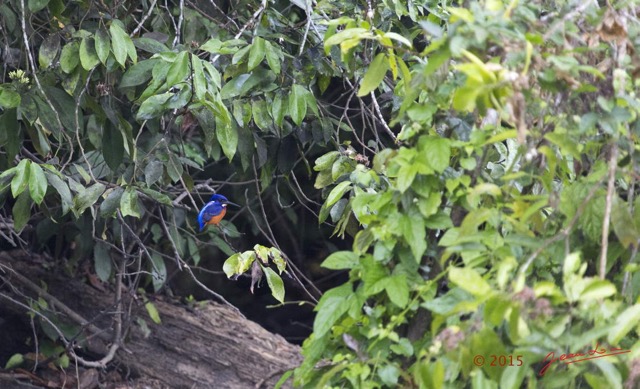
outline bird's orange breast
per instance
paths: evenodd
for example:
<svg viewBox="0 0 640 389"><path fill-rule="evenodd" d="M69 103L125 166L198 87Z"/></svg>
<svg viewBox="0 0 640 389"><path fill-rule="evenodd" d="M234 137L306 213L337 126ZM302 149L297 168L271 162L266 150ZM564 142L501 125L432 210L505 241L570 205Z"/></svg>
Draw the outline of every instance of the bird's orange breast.
<svg viewBox="0 0 640 389"><path fill-rule="evenodd" d="M216 225L222 220L226 213L226 207L225 208L224 206L219 214L214 216L207 221L206 221L205 225Z"/></svg>

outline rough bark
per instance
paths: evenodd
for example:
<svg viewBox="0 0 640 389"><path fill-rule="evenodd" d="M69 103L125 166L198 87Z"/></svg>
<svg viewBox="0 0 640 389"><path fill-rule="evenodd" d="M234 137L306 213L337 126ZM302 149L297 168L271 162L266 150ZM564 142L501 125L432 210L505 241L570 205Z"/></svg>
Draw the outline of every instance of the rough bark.
<svg viewBox="0 0 640 389"><path fill-rule="evenodd" d="M109 366L117 366L119 372L127 372L130 379L146 379L157 382L151 387L182 388L237 388L272 387L285 371L298 365L301 359L299 348L287 342L281 336L270 333L257 324L248 320L230 307L209 302L191 307L175 302L158 299L152 301L159 312L162 324L154 324L145 310L143 301L133 299L131 304L125 304L124 327L126 338ZM84 335L90 339L83 349L77 352L86 359L101 358L106 353L113 335L114 291L101 291L80 280L73 280L43 270L42 264L27 263L4 254L0 256L0 275L4 281L0 286L0 317L19 312L25 313L25 309L7 300L7 296L27 304L28 296L36 298L37 291L25 285L19 274L31 280L43 280L47 286L47 293L57 299L92 324L82 326ZM144 321L150 330L146 335L139 321ZM127 293L123 293L123 302L133 297Z"/></svg>

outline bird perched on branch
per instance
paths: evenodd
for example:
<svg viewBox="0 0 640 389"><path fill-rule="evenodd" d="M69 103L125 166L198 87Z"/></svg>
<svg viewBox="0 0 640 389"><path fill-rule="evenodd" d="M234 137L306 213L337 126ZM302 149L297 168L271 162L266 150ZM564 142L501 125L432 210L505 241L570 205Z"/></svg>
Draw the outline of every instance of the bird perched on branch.
<svg viewBox="0 0 640 389"><path fill-rule="evenodd" d="M215 194L210 198L210 202L206 203L199 213L198 218L199 227L201 232L207 225L217 225L226 214L227 205L240 206L229 201L224 195Z"/></svg>

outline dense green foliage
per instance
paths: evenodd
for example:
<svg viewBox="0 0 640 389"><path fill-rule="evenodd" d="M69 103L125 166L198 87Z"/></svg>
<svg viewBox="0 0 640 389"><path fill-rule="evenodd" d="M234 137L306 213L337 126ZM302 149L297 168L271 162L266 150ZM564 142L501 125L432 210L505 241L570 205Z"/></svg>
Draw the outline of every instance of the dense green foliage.
<svg viewBox="0 0 640 389"><path fill-rule="evenodd" d="M456 5L437 1L319 2L241 2L226 10L201 11L193 4L172 3L170 11L144 2L140 11L125 8L132 5L33 0L23 12L19 0L0 5L5 47L20 47L22 56L5 50L4 84L0 85L1 194L15 226L11 240L27 225L35 226L39 242L48 242L62 224L74 226L60 241L76 241L75 261L91 254L98 277L114 281L111 254L136 258L152 275L148 280L157 291L163 286L167 261L197 265L206 239L230 257L223 268L228 275L264 273L276 299L285 299L280 274L291 262L269 227L263 200L272 202L295 226L300 216L286 208L293 201L304 203L318 223L332 225L336 236L353 240L352 249L332 252L322 267L348 273L349 281L324 293L317 303L313 333L303 344L305 360L292 376L300 387L472 387L476 388L563 387L621 388L625 381L632 388L640 375L638 330L640 282L635 261L640 240L640 203L637 186L640 130L638 89L640 28L635 0L600 6L593 2L475 0ZM224 223L222 232L195 233L194 215L202 200L186 193L211 193L211 174L223 184L252 178L245 209L256 224ZM567 365L557 360L543 371L549 357L614 347L631 352ZM244 241L248 250L238 254L228 241L246 229L265 236L274 249ZM47 34L34 36L20 24L27 14L32 24L48 20Z"/></svg>

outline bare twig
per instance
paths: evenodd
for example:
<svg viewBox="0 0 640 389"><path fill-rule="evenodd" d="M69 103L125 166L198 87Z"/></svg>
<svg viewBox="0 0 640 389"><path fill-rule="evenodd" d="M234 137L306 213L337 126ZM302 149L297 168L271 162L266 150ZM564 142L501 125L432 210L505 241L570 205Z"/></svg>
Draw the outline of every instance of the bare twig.
<svg viewBox="0 0 640 389"><path fill-rule="evenodd" d="M608 241L610 225L610 221L613 198L615 187L615 177L617 165L618 149L618 145L614 142L610 152L607 193L606 195L605 212L603 220L602 233L600 262L599 271L599 275L601 279L604 279L606 274L607 254L608 248Z"/></svg>
<svg viewBox="0 0 640 389"><path fill-rule="evenodd" d="M372 90L371 95L372 101L377 115L384 128L388 135L392 138L394 142L397 142L397 139L395 135L389 127L384 118L382 114L381 109L378 103L375 95L373 91Z"/></svg>
<svg viewBox="0 0 640 389"><path fill-rule="evenodd" d="M177 25L176 30L176 34L174 38L173 45L174 48L177 45L180 40L182 23L184 18L184 0L180 0L179 11L179 16Z"/></svg>
<svg viewBox="0 0 640 389"><path fill-rule="evenodd" d="M130 37L136 36L138 32L142 29L145 22L150 16L157 2L157 0L152 0L152 3L149 8L148 11L143 17L140 21L136 28L134 29L130 35Z"/></svg>

